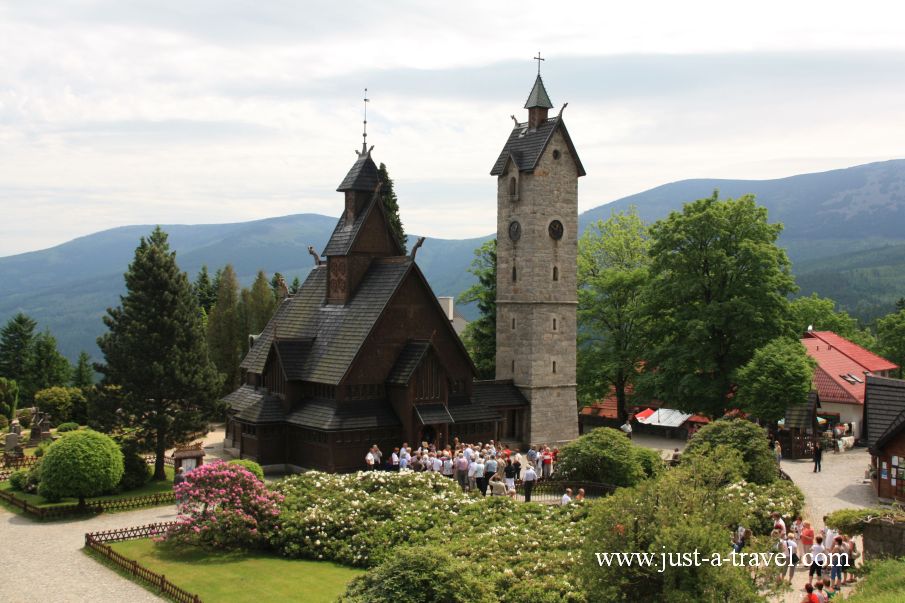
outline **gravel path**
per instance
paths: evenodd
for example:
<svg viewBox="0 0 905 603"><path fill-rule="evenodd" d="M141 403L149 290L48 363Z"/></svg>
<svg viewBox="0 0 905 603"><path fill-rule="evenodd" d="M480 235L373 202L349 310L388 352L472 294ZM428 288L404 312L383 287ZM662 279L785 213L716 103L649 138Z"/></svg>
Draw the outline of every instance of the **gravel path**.
<svg viewBox="0 0 905 603"><path fill-rule="evenodd" d="M808 460L782 461L782 468L805 494L806 500L803 515L804 520L809 521L816 531L824 526L823 517L831 512L846 508L859 508L876 506L877 498L869 480L865 484L864 475L865 470L870 463L870 456L866 448L856 448L839 454L824 453L821 473L813 473L813 463ZM804 587L807 581L807 568L798 567L793 582L793 590L773 600L777 603L798 603L802 599ZM844 587L842 592L850 592L853 587ZM860 548L862 544L859 536L857 543Z"/></svg>
<svg viewBox="0 0 905 603"><path fill-rule="evenodd" d="M172 520L176 518L175 507L167 506L120 513L106 514L80 521L36 522L0 507L0 567L5 567L1 600L12 603L83 602L137 603L162 600L83 553L84 533Z"/></svg>

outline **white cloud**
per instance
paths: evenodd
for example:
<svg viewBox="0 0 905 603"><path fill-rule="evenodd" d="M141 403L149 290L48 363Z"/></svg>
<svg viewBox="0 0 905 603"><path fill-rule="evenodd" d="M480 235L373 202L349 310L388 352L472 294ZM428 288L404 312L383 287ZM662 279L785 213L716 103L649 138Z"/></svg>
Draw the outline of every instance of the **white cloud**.
<svg viewBox="0 0 905 603"><path fill-rule="evenodd" d="M5 219L0 225L0 255L40 248L103 228L130 223L225 222L304 212L337 213L341 200L333 190L351 164L360 138L361 88L370 88L369 139L395 179L407 231L443 237L479 236L493 231L495 184L487 174L532 83L534 66L528 58L540 48L549 58L542 67L554 103L570 102L566 120L589 174L580 184L582 210L672 180L690 177L766 178L901 156L905 127L900 108L905 105L903 11L896 3L762 2L755 5L721 2L555 3L496 3L346 2L333 4L210 2L74 2L8 3L0 6L0 199Z"/></svg>

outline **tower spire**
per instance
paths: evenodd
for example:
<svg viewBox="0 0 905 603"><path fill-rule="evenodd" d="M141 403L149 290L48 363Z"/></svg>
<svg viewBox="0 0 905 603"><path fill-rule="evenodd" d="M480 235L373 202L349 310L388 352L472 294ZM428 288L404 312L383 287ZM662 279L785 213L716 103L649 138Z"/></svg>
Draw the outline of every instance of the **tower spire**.
<svg viewBox="0 0 905 603"><path fill-rule="evenodd" d="M537 72L538 78L540 75L541 65L541 61L545 61L545 59L541 58L541 54L539 50L538 53L537 57L533 57L533 61L534 60L538 61L537 65L538 69L538 74Z"/></svg>
<svg viewBox="0 0 905 603"><path fill-rule="evenodd" d="M369 101L368 94L368 90L366 87L364 90L364 96L363 100L364 104L363 136L362 154L367 153L367 104Z"/></svg>

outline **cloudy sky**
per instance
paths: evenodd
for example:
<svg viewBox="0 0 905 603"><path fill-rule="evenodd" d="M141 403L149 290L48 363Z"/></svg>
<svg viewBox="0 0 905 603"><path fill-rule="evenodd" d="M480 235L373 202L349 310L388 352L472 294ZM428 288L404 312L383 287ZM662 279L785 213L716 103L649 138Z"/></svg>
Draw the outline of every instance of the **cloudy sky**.
<svg viewBox="0 0 905 603"><path fill-rule="evenodd" d="M0 256L44 248L90 232L125 224L230 222L307 212L338 214L342 199L335 191L361 144L362 88L369 88L369 140L395 180L407 231L448 239L486 234L494 230L495 183L488 173L511 127L510 113L525 118L523 106L537 69L531 57L541 50L545 83L556 107L567 101L566 122L588 173L579 186L581 210L668 182L692 177L771 178L905 156L905 9L900 2L696 2L433 2L372 0L368 2L153 1L0 1Z"/></svg>

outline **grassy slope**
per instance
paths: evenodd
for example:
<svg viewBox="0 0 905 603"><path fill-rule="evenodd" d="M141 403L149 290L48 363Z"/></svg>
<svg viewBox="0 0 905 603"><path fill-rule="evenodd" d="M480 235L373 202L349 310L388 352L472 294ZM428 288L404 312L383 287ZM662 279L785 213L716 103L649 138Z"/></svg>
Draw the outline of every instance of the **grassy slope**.
<svg viewBox="0 0 905 603"><path fill-rule="evenodd" d="M228 601L232 603L259 603L263 601L303 601L307 603L332 602L344 591L347 583L364 571L342 566L334 563L287 559L264 553L212 551L154 543L149 538L115 543L111 545L114 550L166 577L181 588L199 595L203 601Z"/></svg>
<svg viewBox="0 0 905 603"><path fill-rule="evenodd" d="M871 570L868 576L859 582L858 587L852 595L846 597L845 601L853 603L901 603L905 598L905 559L892 559L879 562Z"/></svg>
<svg viewBox="0 0 905 603"><path fill-rule="evenodd" d="M89 500L106 500L137 497L172 491L172 480L174 475L174 471L172 467L166 466L167 480L163 481L150 481L142 487L137 489L121 493L89 498ZM26 500L30 504L39 507L50 507L60 505L77 503L78 499L74 498L68 499L64 499L57 503L49 503L37 494L28 494L18 491L14 491L10 485L9 481L4 481L0 483L0 490L12 493L18 498Z"/></svg>

